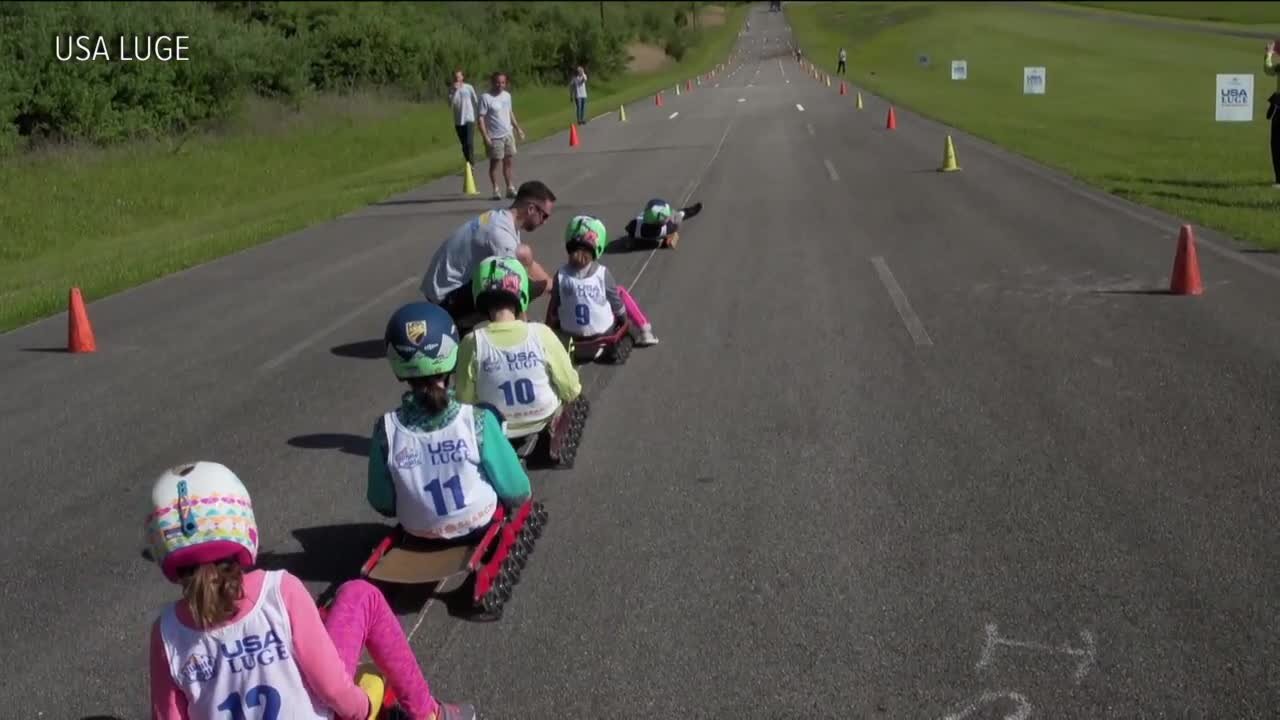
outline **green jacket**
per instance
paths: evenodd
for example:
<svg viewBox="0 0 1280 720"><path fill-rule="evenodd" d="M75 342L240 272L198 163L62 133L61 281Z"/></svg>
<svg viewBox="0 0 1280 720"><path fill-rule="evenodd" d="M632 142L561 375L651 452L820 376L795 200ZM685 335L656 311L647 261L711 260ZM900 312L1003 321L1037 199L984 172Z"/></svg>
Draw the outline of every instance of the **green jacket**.
<svg viewBox="0 0 1280 720"><path fill-rule="evenodd" d="M531 497L530 481L512 446L505 436L497 413L486 405L475 406L476 435L479 439L480 471L485 480L493 487L500 500L509 508L517 507ZM368 466L367 500L374 509L385 517L397 517L395 483L387 463L389 444L381 416L375 423L371 438ZM461 405L451 397L450 406L440 415L432 417L418 403L411 392L406 392L396 413L399 420L407 427L424 431L438 430L446 426L456 418Z"/></svg>

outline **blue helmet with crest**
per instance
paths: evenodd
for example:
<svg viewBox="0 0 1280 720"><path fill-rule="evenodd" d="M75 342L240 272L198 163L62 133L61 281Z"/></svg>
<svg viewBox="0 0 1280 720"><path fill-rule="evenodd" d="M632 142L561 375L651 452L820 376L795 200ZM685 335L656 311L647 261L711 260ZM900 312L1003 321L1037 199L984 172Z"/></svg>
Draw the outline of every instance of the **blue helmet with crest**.
<svg viewBox="0 0 1280 720"><path fill-rule="evenodd" d="M455 322L448 312L441 307L429 302L421 301L404 305L391 316L385 331L385 342L387 358L397 378L403 380L428 377L451 373L456 367L459 345L459 337Z"/></svg>

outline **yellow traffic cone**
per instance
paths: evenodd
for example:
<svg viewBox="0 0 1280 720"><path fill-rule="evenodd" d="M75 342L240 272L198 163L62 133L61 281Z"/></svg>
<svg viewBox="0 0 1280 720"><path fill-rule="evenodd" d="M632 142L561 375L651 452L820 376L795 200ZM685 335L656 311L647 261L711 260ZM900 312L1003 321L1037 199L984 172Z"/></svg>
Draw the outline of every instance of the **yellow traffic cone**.
<svg viewBox="0 0 1280 720"><path fill-rule="evenodd" d="M858 91L857 96L856 109L861 110L864 108L863 101L860 91Z"/></svg>
<svg viewBox="0 0 1280 720"><path fill-rule="evenodd" d="M624 106L620 106L619 113L619 122L626 122L627 120Z"/></svg>
<svg viewBox="0 0 1280 720"><path fill-rule="evenodd" d="M943 172L953 172L961 170L957 163L952 137L949 134L946 139L943 164L939 171Z"/></svg>
<svg viewBox="0 0 1280 720"><path fill-rule="evenodd" d="M476 186L471 164L465 162L464 194L469 195L477 195L479 194Z"/></svg>

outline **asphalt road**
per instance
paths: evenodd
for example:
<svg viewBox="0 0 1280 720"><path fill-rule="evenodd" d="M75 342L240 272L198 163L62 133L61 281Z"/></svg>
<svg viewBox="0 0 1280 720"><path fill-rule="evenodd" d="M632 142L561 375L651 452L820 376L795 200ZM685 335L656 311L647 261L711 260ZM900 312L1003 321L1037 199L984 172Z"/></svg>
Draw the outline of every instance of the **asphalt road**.
<svg viewBox="0 0 1280 720"><path fill-rule="evenodd" d="M962 173L937 174L946 128L899 110L897 131L884 130L885 104L864 92L865 107L804 75L788 55L784 17L757 11L731 68L694 92L629 107L627 124L607 115L581 128L583 146L569 150L566 134L521 148L519 178L543 178L562 198L551 225L526 238L549 266L560 261L563 223L577 211L595 212L619 229L650 196L704 201L675 251L610 255L607 262L651 314L662 345L636 352L625 367L582 370L594 408L575 470L533 475L552 520L501 623L468 624L435 603L402 619L439 695L476 701L485 718L1005 718L1266 717L1277 704L1277 362L1280 358L1280 269L1203 229L1199 235L1205 296L1164 296L1179 221L1096 193L954 130ZM0 336L0 434L5 446L0 509L0 644L8 661L0 703L31 718L145 717L147 625L174 591L140 555L140 521L150 482L164 467L195 458L219 459L243 475L255 496L267 565L293 569L317 592L354 572L383 525L363 501L368 430L400 392L376 346L388 313L414 296L419 273L442 236L490 203L461 197L454 177L335 221L90 305L100 351L88 357L38 351L65 343L65 316Z"/></svg>

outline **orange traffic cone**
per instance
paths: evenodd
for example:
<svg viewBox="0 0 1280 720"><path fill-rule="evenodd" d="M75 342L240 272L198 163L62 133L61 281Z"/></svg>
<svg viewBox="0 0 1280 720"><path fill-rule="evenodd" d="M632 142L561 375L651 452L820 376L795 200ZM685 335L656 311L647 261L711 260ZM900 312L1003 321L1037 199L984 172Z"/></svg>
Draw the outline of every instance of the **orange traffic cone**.
<svg viewBox="0 0 1280 720"><path fill-rule="evenodd" d="M693 85L692 80L688 79L686 81L686 89L685 87L686 92L691 92L693 89Z"/></svg>
<svg viewBox="0 0 1280 720"><path fill-rule="evenodd" d="M96 343L94 335L82 297L81 290L77 287L72 287L70 294L70 300L68 316L69 321L68 344L68 352L75 353L89 353L96 352Z"/></svg>
<svg viewBox="0 0 1280 720"><path fill-rule="evenodd" d="M577 147L580 143L577 129L576 124L571 124L571 128L570 132L569 143L570 147Z"/></svg>
<svg viewBox="0 0 1280 720"><path fill-rule="evenodd" d="M663 104L663 99L662 94L663 93L659 92L655 94L655 105L658 107L662 107L664 103Z"/></svg>
<svg viewBox="0 0 1280 720"><path fill-rule="evenodd" d="M845 81L842 80L839 87L839 94L843 96L847 94L847 89Z"/></svg>
<svg viewBox="0 0 1280 720"><path fill-rule="evenodd" d="M889 107L887 118L886 128L890 130L896 129L896 117L895 112L893 106Z"/></svg>
<svg viewBox="0 0 1280 720"><path fill-rule="evenodd" d="M1195 245L1193 230L1190 225L1182 225L1177 250L1170 282L1170 293L1177 295L1201 295L1203 291L1201 276Z"/></svg>

